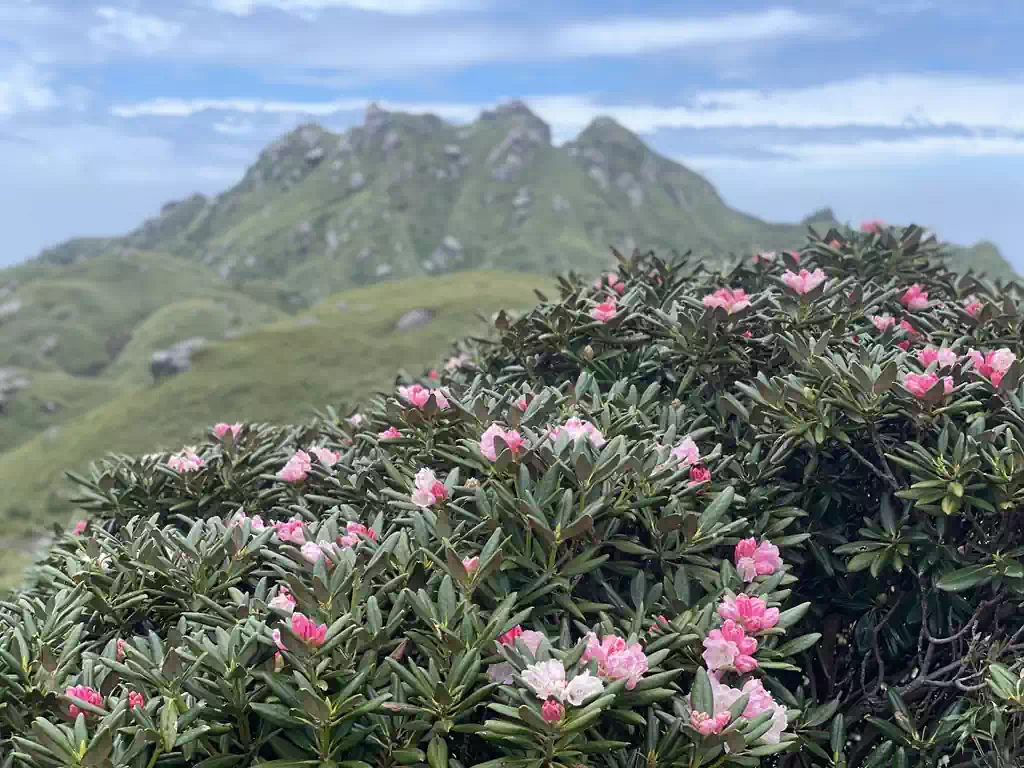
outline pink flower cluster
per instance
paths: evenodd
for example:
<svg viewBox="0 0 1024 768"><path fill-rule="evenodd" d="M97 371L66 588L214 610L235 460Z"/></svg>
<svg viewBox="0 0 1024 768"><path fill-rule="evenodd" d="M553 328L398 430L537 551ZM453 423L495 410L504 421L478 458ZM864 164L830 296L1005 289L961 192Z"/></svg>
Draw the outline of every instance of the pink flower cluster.
<svg viewBox="0 0 1024 768"><path fill-rule="evenodd" d="M884 221L876 219L872 220L865 220L860 223L860 231L866 233L878 233L880 234L887 225Z"/></svg>
<svg viewBox="0 0 1024 768"><path fill-rule="evenodd" d="M103 707L103 696L96 690L88 686L79 685L65 688L65 696L76 698L97 707ZM69 712L74 719L81 713L88 715L93 714L83 709L72 703L69 707Z"/></svg>
<svg viewBox="0 0 1024 768"><path fill-rule="evenodd" d="M601 693L604 689L604 683L586 671L575 676L571 681L567 681L565 668L560 660L549 660L528 665L521 675L523 683L533 691L538 698L546 702L552 700L560 704L566 702L574 706L580 706L586 701ZM553 715L555 710L551 709L548 715Z"/></svg>
<svg viewBox="0 0 1024 768"><path fill-rule="evenodd" d="M597 662L599 677L609 680L626 679L626 690L633 690L640 679L648 670L648 660L639 643L626 644L623 638L613 635L607 635L599 640L596 634L592 632L586 635L587 647L581 659L585 662L593 660Z"/></svg>
<svg viewBox="0 0 1024 768"><path fill-rule="evenodd" d="M625 283L619 279L617 275L613 273L609 273L602 278L596 279L593 285L595 289L600 289L606 284L608 288L612 289L620 296L625 292Z"/></svg>
<svg viewBox="0 0 1024 768"><path fill-rule="evenodd" d="M1001 349L984 353L971 349L967 355L974 369L982 376L990 380L993 385L999 386L1006 373L1016 360L1015 354L1006 347Z"/></svg>
<svg viewBox="0 0 1024 768"><path fill-rule="evenodd" d="M338 544L343 547L355 547L359 542L361 536L365 537L375 542L377 541L377 535L375 531L360 523L354 522L348 522L346 526L346 533L338 536Z"/></svg>
<svg viewBox="0 0 1024 768"><path fill-rule="evenodd" d="M515 405L519 410L525 413L529 405L529 401L526 395L522 395L516 400Z"/></svg>
<svg viewBox="0 0 1024 768"><path fill-rule="evenodd" d="M691 711L690 718L690 723L701 735L705 736L720 733L723 728L729 724L730 720L730 713L726 710L719 713L713 716L703 712Z"/></svg>
<svg viewBox="0 0 1024 768"><path fill-rule="evenodd" d="M291 618L291 628L293 633L304 643L311 646L318 647L324 644L328 627L326 624L318 624L300 612L294 612Z"/></svg>
<svg viewBox="0 0 1024 768"><path fill-rule="evenodd" d="M870 318L872 322L878 331L883 333L888 330L896 324L896 319L890 315L886 314L881 315L875 315Z"/></svg>
<svg viewBox="0 0 1024 768"><path fill-rule="evenodd" d="M297 519L293 519L286 522L278 522L274 524L275 531L278 538L281 542L289 542L297 545L301 545L305 543L305 539L302 520Z"/></svg>
<svg viewBox="0 0 1024 768"><path fill-rule="evenodd" d="M602 434L595 425L589 422L574 417L567 420L564 425L558 425L554 427L548 432L551 439L556 439L564 433L568 435L570 440L574 441L580 437L584 437L595 447L601 447L606 441Z"/></svg>
<svg viewBox="0 0 1024 768"><path fill-rule="evenodd" d="M256 532L264 531L266 526L261 516L255 515L252 517L247 516L244 511L240 510L229 520L228 527L239 527L248 522L250 526L250 530Z"/></svg>
<svg viewBox="0 0 1024 768"><path fill-rule="evenodd" d="M296 604L296 600L289 590L285 586L279 587L277 595L269 602L269 607L273 609L279 610L286 614L291 615L294 611Z"/></svg>
<svg viewBox="0 0 1024 768"><path fill-rule="evenodd" d="M617 299L613 296L607 299L603 302L598 304L590 310L590 315L593 319L603 323L606 323L616 315L617 311Z"/></svg>
<svg viewBox="0 0 1024 768"><path fill-rule="evenodd" d="M919 399L924 398L927 394L939 381L939 377L930 373L920 374L906 373L902 381L903 386L910 394ZM953 380L950 376L942 377L944 394L951 394L953 387Z"/></svg>
<svg viewBox="0 0 1024 768"><path fill-rule="evenodd" d="M327 467L332 467L341 459L341 452L335 452L323 447L312 447L309 452L313 453L319 461Z"/></svg>
<svg viewBox="0 0 1024 768"><path fill-rule="evenodd" d="M415 384L408 386L402 386L398 388L399 397L408 404L419 409L425 408L431 396L433 396L437 407L443 410L449 408L449 403L447 397L447 393L444 388L431 389L419 384Z"/></svg>
<svg viewBox="0 0 1024 768"><path fill-rule="evenodd" d="M721 683L713 674L710 678L714 704L714 712L711 716L716 722L720 722L719 718L722 713L728 714L728 710L741 696L748 696L747 704L740 716L751 720L766 711L772 711L771 725L768 731L759 740L767 744L779 744L783 731L789 725L785 707L775 701L759 679L754 678L747 680L742 689L734 688Z"/></svg>
<svg viewBox="0 0 1024 768"><path fill-rule="evenodd" d="M305 480L312 466L311 459L308 453L302 450L297 450L293 456L287 461L285 465L278 473L278 478L285 482L296 484Z"/></svg>
<svg viewBox="0 0 1024 768"><path fill-rule="evenodd" d="M938 363L938 367L949 367L957 363L958 358L957 354L951 349L947 347L936 348L930 344L917 352L917 357L920 363L926 367L934 363Z"/></svg>
<svg viewBox="0 0 1024 768"><path fill-rule="evenodd" d="M72 531L74 536L79 536L83 535L86 531L88 527L88 520L80 520L75 523Z"/></svg>
<svg viewBox="0 0 1024 768"><path fill-rule="evenodd" d="M753 263L759 263L761 260L769 263L774 263L777 258L777 254L774 250L769 252L759 252L753 256Z"/></svg>
<svg viewBox="0 0 1024 768"><path fill-rule="evenodd" d="M720 307L726 310L729 315L743 310L751 306L748 294L742 289L721 288L703 298L703 303L705 307Z"/></svg>
<svg viewBox="0 0 1024 768"><path fill-rule="evenodd" d="M480 562L480 557L477 556L462 559L462 564L467 573L471 574L479 568Z"/></svg>
<svg viewBox="0 0 1024 768"><path fill-rule="evenodd" d="M506 646L515 647L516 641L520 638L531 655L535 657L545 637L543 633L531 630L524 630L519 624L498 637L498 643ZM498 664L491 665L488 670L488 676L492 682L500 682L506 685L512 685L515 671L511 664L503 662Z"/></svg>
<svg viewBox="0 0 1024 768"><path fill-rule="evenodd" d="M699 449L692 437L686 436L679 444L672 448L670 455L674 459L682 466L694 465L700 462L701 459Z"/></svg>
<svg viewBox="0 0 1024 768"><path fill-rule="evenodd" d="M229 424L225 423L217 423L213 429L214 433L217 437L222 439L229 431L232 435L233 439L237 439L243 427L242 423Z"/></svg>
<svg viewBox="0 0 1024 768"><path fill-rule="evenodd" d="M387 430L378 433L378 439L394 439L402 437L401 433L397 428L393 426L389 426Z"/></svg>
<svg viewBox="0 0 1024 768"><path fill-rule="evenodd" d="M143 708L145 703L145 699L142 693L132 690L128 692L129 709L139 708Z"/></svg>
<svg viewBox="0 0 1024 768"><path fill-rule="evenodd" d="M983 307L983 303L975 296L971 295L966 298L964 302L964 310L972 317L977 317Z"/></svg>
<svg viewBox="0 0 1024 768"><path fill-rule="evenodd" d="M315 564L326 557L329 552L333 553L335 550L332 544L324 539L317 542L308 541L303 544L300 549L300 553L305 560L311 564ZM329 568L333 567L334 563L329 557L326 564Z"/></svg>
<svg viewBox="0 0 1024 768"><path fill-rule="evenodd" d="M748 673L759 666L757 660L753 658L753 653L757 651L758 643L755 638L747 636L743 627L731 619L727 619L721 628L711 630L703 642L704 650L702 657L709 671L715 672L719 670L733 668L742 673Z"/></svg>
<svg viewBox="0 0 1024 768"><path fill-rule="evenodd" d="M811 272L802 268L798 274L788 270L781 276L782 281L793 291L801 296L811 292L823 283L826 278L825 274L822 269L818 268Z"/></svg>
<svg viewBox="0 0 1024 768"><path fill-rule="evenodd" d="M783 566L777 546L771 544L768 539L764 539L759 543L753 538L746 538L737 543L734 552L735 566L745 582L752 582L757 576L770 575Z"/></svg>
<svg viewBox="0 0 1024 768"><path fill-rule="evenodd" d="M185 447L182 452L169 458L167 463L169 468L180 473L189 473L199 471L205 464L205 460L196 453L195 447Z"/></svg>
<svg viewBox="0 0 1024 768"><path fill-rule="evenodd" d="M424 508L435 505L446 499L449 495L445 486L435 475L433 471L427 468L422 468L417 472L414 482L415 489L411 496L412 503Z"/></svg>
<svg viewBox="0 0 1024 768"><path fill-rule="evenodd" d="M920 284L916 283L908 288L903 295L900 300L906 309L910 311L919 311L927 308L928 304L928 293L924 291Z"/></svg>
<svg viewBox="0 0 1024 768"><path fill-rule="evenodd" d="M688 485L698 485L704 482L710 481L711 477L710 469L705 466L699 465L695 465L690 468L689 473L689 480Z"/></svg>
<svg viewBox="0 0 1024 768"><path fill-rule="evenodd" d="M757 632L772 628L777 625L780 613L778 608L767 608L765 600L740 593L735 596L727 595L719 605L717 610L720 617L724 620L730 620L741 626L746 632Z"/></svg>
<svg viewBox="0 0 1024 768"><path fill-rule="evenodd" d="M497 461L497 450L495 444L495 438L501 438L506 444L513 457L517 457L524 448L525 441L518 431L504 429L501 425L494 423L489 426L482 435L479 444L480 452L492 462Z"/></svg>

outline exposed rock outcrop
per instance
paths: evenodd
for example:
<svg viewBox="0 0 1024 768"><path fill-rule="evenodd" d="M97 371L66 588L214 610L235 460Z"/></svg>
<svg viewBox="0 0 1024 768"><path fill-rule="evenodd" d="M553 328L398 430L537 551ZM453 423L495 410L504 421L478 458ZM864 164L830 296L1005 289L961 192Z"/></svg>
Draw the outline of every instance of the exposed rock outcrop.
<svg viewBox="0 0 1024 768"><path fill-rule="evenodd" d="M190 370L193 355L201 349L206 346L207 340L202 337L196 337L179 342L167 349L154 352L151 358L150 371L154 379L157 380L178 374Z"/></svg>

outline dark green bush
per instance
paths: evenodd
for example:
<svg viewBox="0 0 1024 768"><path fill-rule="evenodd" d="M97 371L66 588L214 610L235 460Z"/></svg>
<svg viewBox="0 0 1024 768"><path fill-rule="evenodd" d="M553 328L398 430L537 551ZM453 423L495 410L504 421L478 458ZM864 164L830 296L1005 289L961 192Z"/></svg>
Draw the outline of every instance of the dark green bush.
<svg viewBox="0 0 1024 768"><path fill-rule="evenodd" d="M945 271L939 245L911 229L813 235L799 254L767 254L715 274L685 256L671 263L637 253L595 284L570 275L560 297L517 319L498 314L496 339L463 343L440 373L398 385L359 413L329 411L307 427L217 426L207 443L179 454L109 460L81 483L86 522L59 538L24 588L0 606L0 751L7 765L207 766L289 765L487 767L1014 765L1024 727L1020 651L1024 644L1024 423L1020 291Z"/></svg>

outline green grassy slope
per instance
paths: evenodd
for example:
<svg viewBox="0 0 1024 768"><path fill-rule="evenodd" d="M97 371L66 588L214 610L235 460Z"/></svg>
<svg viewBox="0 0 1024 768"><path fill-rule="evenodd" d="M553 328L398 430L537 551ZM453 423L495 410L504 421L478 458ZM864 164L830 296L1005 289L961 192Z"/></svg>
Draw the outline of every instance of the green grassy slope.
<svg viewBox="0 0 1024 768"><path fill-rule="evenodd" d="M119 396L66 423L56 437L41 435L0 456L0 519L8 520L7 535L16 535L67 515L65 469L85 470L89 462L111 452L144 453L162 448L175 450L216 421L289 421L307 418L313 410L326 404L353 401L390 386L400 365L415 373L439 361L453 341L481 326L477 316L504 309L525 309L536 303L532 288L550 288L550 283L539 276L469 272L444 278L398 281L344 293L298 317L275 323L238 338L214 344L196 358L193 371ZM399 316L415 308L431 308L436 314L429 324L403 332L394 329Z"/></svg>

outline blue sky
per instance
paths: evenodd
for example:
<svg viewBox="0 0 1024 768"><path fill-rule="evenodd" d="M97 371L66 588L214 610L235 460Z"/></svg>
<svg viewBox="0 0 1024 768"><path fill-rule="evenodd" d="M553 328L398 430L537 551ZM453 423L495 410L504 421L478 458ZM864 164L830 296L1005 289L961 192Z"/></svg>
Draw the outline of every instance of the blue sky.
<svg viewBox="0 0 1024 768"><path fill-rule="evenodd" d="M924 224L957 243L991 238L1024 271L1024 247L1014 230L1024 208L1024 58L1020 53L1024 3L1013 0L716 0L528 0L68 0L0 0L0 264L17 262L71 235L123 233L166 202L196 191L215 194L237 181L265 143L311 117L334 130L359 122L369 101L408 111L430 111L458 123L499 102L520 97L551 125L556 142L569 139L597 115L609 114L644 137L653 148L708 176L732 205L771 220L797 220L825 204L853 223L865 217Z"/></svg>

